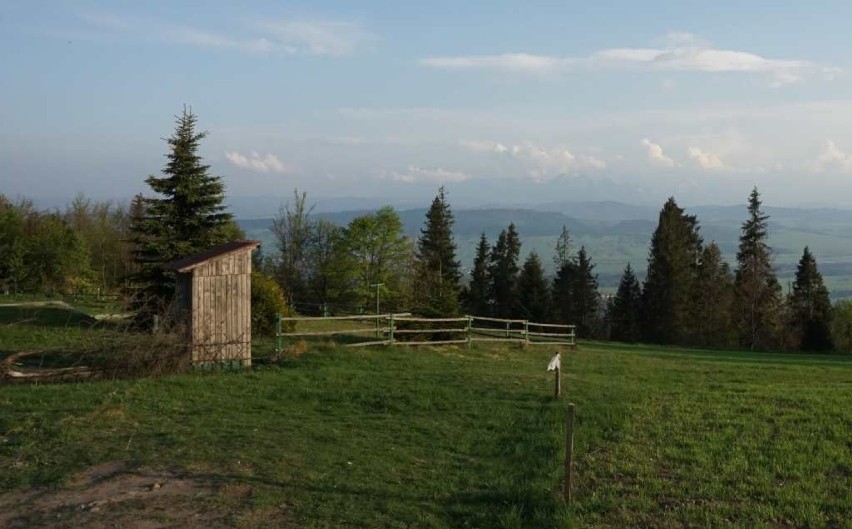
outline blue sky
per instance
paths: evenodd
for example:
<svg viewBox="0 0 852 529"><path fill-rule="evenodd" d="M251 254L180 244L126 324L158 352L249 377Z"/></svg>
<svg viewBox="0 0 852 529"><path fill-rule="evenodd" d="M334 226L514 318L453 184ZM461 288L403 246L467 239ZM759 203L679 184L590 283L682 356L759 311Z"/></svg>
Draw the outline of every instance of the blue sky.
<svg viewBox="0 0 852 529"><path fill-rule="evenodd" d="M402 204L427 203L443 183L457 205L613 199L654 204L673 194L686 204L741 203L753 185L759 185L768 204L852 206L852 80L850 64L852 4L845 2L527 2L13 2L0 0L0 193L62 203L78 191L96 198L126 198L144 189L144 177L160 170L174 115L187 103L198 114L201 127L210 131L201 151L216 173L224 176L232 202L247 205L257 196L260 210L298 187L319 201L350 196Z"/></svg>

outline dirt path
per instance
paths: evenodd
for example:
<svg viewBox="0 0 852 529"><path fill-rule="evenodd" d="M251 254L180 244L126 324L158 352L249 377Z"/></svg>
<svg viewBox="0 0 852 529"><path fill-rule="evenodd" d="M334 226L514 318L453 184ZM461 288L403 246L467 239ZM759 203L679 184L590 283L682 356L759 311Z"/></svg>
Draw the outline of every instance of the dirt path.
<svg viewBox="0 0 852 529"><path fill-rule="evenodd" d="M251 486L219 484L171 471L130 471L117 462L93 467L75 477L64 487L57 489L15 491L0 495L0 527L9 529L38 528L70 529L75 528L137 528L141 529L174 528L195 528L214 529L237 526L248 527L292 527L282 510L253 511L246 506Z"/></svg>

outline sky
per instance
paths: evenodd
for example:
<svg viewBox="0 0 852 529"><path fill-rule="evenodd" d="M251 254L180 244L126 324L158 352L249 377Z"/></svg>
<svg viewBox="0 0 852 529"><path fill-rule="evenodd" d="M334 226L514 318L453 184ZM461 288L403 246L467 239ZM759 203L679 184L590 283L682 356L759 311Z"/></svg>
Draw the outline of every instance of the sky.
<svg viewBox="0 0 852 529"><path fill-rule="evenodd" d="M308 2L0 1L0 193L47 203L66 202L78 192L97 199L125 199L145 190L144 178L161 170L176 114L189 105L208 134L200 150L214 174L223 176L230 201L252 215L268 215L297 188L321 204L388 203L426 206L442 184L456 206L611 200L653 205L672 195L685 205L743 203L755 184L769 205L852 207L852 43L850 2L701 1L483 2L312 1Z"/></svg>

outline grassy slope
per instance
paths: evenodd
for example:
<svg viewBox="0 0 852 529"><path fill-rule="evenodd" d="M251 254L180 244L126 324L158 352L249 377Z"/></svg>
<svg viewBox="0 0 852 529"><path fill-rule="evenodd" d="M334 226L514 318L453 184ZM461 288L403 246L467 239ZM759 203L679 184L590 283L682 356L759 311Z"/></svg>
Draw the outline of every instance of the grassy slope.
<svg viewBox="0 0 852 529"><path fill-rule="evenodd" d="M564 359L566 397L556 403L550 398L551 378L542 371L551 352L541 349L317 350L279 366L238 373L212 373L144 380L2 388L0 392L0 489L61 484L73 473L98 462L122 460L138 466L178 468L226 483L248 483L253 489L245 509L283 508L304 527L622 527L627 526L852 527L852 363L849 358L685 351L591 344ZM577 404L577 455L576 504L568 511L557 503L563 442L564 403L569 399Z"/></svg>

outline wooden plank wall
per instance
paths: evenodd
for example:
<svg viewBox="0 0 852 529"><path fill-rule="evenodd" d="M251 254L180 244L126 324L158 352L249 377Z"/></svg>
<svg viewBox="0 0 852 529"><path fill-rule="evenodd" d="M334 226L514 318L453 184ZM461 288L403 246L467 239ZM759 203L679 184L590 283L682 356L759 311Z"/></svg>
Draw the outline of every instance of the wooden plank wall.
<svg viewBox="0 0 852 529"><path fill-rule="evenodd" d="M192 281L193 294L192 299L192 359L194 363L218 362L240 360L245 365L251 365L251 296L250 292L251 268L251 250L247 249L210 260L194 269Z"/></svg>

